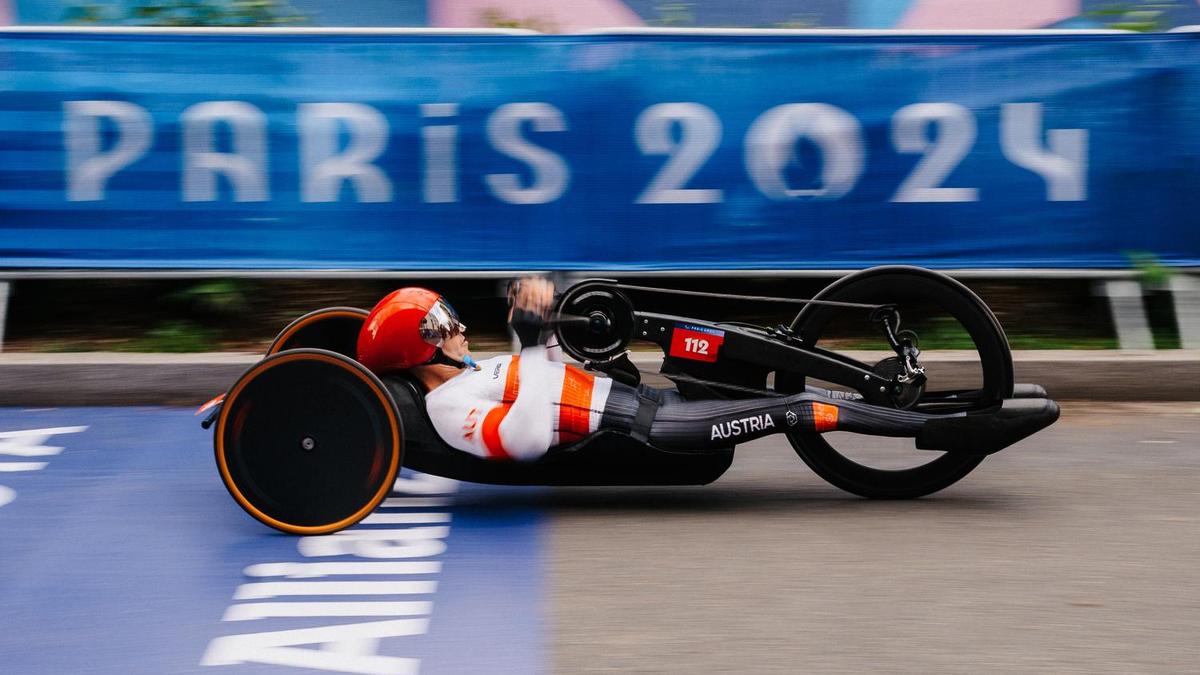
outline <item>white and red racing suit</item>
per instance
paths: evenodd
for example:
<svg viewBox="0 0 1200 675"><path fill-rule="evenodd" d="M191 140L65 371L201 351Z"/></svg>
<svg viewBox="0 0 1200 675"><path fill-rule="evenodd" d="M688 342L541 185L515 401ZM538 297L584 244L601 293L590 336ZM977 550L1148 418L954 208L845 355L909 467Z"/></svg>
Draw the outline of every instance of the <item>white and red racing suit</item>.
<svg viewBox="0 0 1200 675"><path fill-rule="evenodd" d="M548 358L547 347L539 345L522 349L519 355L504 355L480 361L478 370L467 369L428 393L425 400L428 413L439 436L453 447L484 458L526 460L539 459L550 447L575 441L599 429L612 380Z"/></svg>

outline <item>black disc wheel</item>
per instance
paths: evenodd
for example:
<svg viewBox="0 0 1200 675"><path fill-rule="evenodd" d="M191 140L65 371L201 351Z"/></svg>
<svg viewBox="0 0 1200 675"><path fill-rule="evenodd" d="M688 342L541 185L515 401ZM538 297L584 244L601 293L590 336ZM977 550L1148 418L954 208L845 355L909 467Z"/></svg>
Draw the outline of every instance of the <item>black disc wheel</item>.
<svg viewBox="0 0 1200 675"><path fill-rule="evenodd" d="M311 348L329 350L352 358L356 357L358 335L369 312L363 309L348 307L330 307L313 311L300 317L292 322L281 331L268 348L266 355L269 356L282 351L300 348Z"/></svg>
<svg viewBox="0 0 1200 675"><path fill-rule="evenodd" d="M314 535L333 532L353 525L373 511L391 490L401 463L402 427L395 403L380 380L354 360L327 350L299 349L280 352L257 363L237 381L224 401L214 438L216 460L224 484L237 503L252 516L270 527L292 534Z"/></svg>
<svg viewBox="0 0 1200 675"><path fill-rule="evenodd" d="M559 345L568 354L581 361L605 361L623 353L632 339L635 319L632 305L625 296L606 282L587 281L572 286L560 298L556 307L554 323Z"/></svg>
<svg viewBox="0 0 1200 675"><path fill-rule="evenodd" d="M897 329L914 331L920 344L920 360L929 378L918 387L906 387L888 398L888 406L937 415L990 407L1013 394L1013 366L1007 339L995 316L973 292L947 276L919 268L896 266L875 268L844 277L820 292L815 299L859 303L896 305L903 324ZM836 431L819 434L812 432L789 434L789 440L804 462L830 484L864 497L893 499L914 498L936 492L963 478L983 460L983 455L935 452L916 448L913 439L875 437ZM809 345L833 350L852 357L880 374L895 372L898 363L880 328L869 320L870 310L809 304L797 315L791 328ZM806 379L778 372L776 388L786 391L802 391ZM828 383L810 381L806 384L833 389Z"/></svg>

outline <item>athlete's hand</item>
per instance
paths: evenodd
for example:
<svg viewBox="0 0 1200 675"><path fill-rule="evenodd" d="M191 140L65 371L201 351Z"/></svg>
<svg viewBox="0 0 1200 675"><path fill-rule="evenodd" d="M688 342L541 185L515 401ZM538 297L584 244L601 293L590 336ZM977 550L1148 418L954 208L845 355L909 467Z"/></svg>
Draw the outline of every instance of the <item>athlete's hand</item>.
<svg viewBox="0 0 1200 675"><path fill-rule="evenodd" d="M523 348L538 345L543 327L554 301L554 285L548 279L537 277L527 277L516 281L510 289L511 306L508 321L517 335Z"/></svg>
<svg viewBox="0 0 1200 675"><path fill-rule="evenodd" d="M549 313L554 301L554 285L548 278L530 276L517 280L511 288L511 305L509 318L511 322L514 310L522 310L536 315L544 319L548 318Z"/></svg>

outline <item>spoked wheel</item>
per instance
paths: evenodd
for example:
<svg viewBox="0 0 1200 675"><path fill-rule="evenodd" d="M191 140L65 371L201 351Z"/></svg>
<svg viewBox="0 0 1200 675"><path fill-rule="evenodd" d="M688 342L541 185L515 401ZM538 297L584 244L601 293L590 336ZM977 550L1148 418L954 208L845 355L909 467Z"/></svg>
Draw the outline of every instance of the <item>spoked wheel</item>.
<svg viewBox="0 0 1200 675"><path fill-rule="evenodd" d="M369 312L363 309L348 307L330 307L313 311L298 318L283 329L273 341L267 351L267 356L290 349L311 348L330 350L352 358L356 357L357 339L362 326Z"/></svg>
<svg viewBox="0 0 1200 675"><path fill-rule="evenodd" d="M839 280L819 293L815 299L874 304L895 304L900 312L902 327L916 333L928 379L924 386L901 392L891 398L891 406L929 413L947 413L986 408L1012 396L1013 374L1011 354L1003 330L989 308L965 286L942 274L918 268L897 266L870 269ZM963 478L983 460L983 455L944 453L916 449L913 439L883 438L840 432L819 433L789 433L789 439L802 459L822 478L845 491L872 498L913 498L936 492ZM852 355L847 349L877 351L878 357L867 361L867 365L890 375L899 365L881 331L867 320L868 310L807 304L791 325L807 344ZM777 388L787 391L802 391L805 378L777 375ZM818 387L830 385L809 381Z"/></svg>
<svg viewBox="0 0 1200 675"><path fill-rule="evenodd" d="M391 490L401 463L403 432L396 404L377 377L352 359L326 350L298 349L280 352L257 363L237 381L226 398L214 437L216 461L225 486L243 509L263 523L286 533L312 535L333 532L353 525L372 512Z"/></svg>

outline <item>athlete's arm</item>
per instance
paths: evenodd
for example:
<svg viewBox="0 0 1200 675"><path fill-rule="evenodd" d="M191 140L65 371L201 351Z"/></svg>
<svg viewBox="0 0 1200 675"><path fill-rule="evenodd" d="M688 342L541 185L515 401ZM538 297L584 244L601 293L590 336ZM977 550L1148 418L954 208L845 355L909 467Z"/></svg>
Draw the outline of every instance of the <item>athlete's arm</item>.
<svg viewBox="0 0 1200 675"><path fill-rule="evenodd" d="M541 344L541 335L550 309L554 299L554 286L548 279L537 277L527 277L517 281L510 292L511 307L509 315L509 323L519 338L522 348L532 347Z"/></svg>
<svg viewBox="0 0 1200 675"><path fill-rule="evenodd" d="M498 424L499 439L507 456L519 460L532 460L541 457L551 447L554 432L552 414L554 397L558 393L543 384L553 378L547 376L547 368L553 367L547 357L547 350L544 345L522 348L518 365L521 385L515 400L504 412Z"/></svg>

